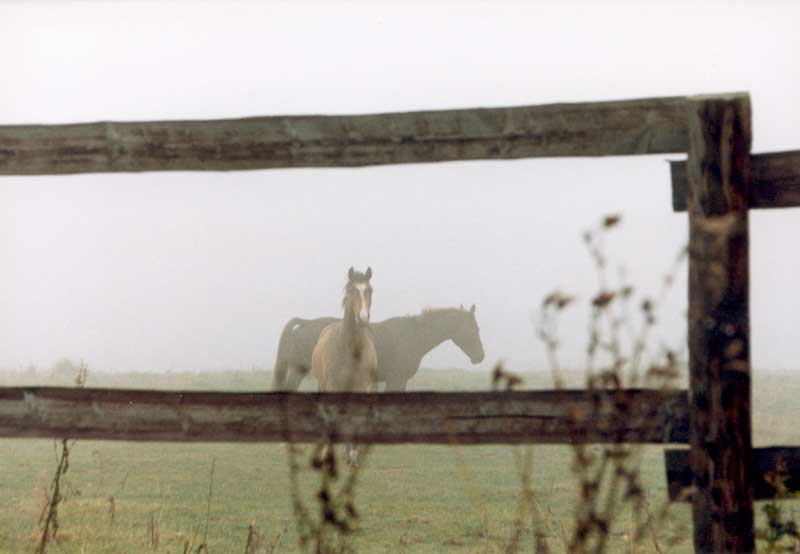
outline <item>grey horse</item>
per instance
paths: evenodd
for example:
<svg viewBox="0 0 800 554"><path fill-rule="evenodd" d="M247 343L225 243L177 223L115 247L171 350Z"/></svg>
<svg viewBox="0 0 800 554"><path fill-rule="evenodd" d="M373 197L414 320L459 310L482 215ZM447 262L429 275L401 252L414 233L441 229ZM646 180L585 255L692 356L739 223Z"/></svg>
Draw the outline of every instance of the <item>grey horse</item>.
<svg viewBox="0 0 800 554"><path fill-rule="evenodd" d="M484 360L484 351L475 316L475 305L468 310L462 308L446 308L426 309L417 315L391 318L368 326L373 336L378 363L377 370L377 382L385 382L387 391L405 391L408 382L417 372L423 357L435 347L448 340L452 340L469 358L474 365ZM312 353L324 327L341 320L334 318L302 319L293 317L285 326L281 335L273 377L273 390L296 390L310 369Z"/></svg>

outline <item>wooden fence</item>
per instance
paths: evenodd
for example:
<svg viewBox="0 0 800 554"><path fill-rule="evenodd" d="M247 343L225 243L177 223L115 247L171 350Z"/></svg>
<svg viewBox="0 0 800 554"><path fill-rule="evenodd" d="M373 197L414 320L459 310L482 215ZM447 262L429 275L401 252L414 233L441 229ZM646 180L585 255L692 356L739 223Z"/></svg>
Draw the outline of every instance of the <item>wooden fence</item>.
<svg viewBox="0 0 800 554"><path fill-rule="evenodd" d="M690 377L688 394L637 390L599 396L593 391L374 394L224 393L42 388L0 388L0 437L85 437L122 440L215 441L356 440L377 443L418 442L424 443L621 442L690 443L690 450L668 453L671 487L693 486L694 548L699 552L754 552L753 500L758 475L751 443L748 208L800 206L800 151L751 156L751 119L749 95L740 94L662 98L627 101L348 116L295 116L224 120L0 126L0 175L35 175L127 171L202 170L237 170L288 167L341 167L460 160L687 153L687 162L672 162L673 209L689 211L689 325ZM756 451L760 472L781 456L800 459L797 448ZM633 407L633 417L616 418L620 408Z"/></svg>
<svg viewBox="0 0 800 554"><path fill-rule="evenodd" d="M43 387L0 389L0 437L63 437L147 441L308 441L327 440L369 443L442 443L446 444L610 442L687 443L689 436L689 412L685 393L648 390L626 391L623 397L588 391L434 392L366 394L360 393L247 393L181 392Z"/></svg>

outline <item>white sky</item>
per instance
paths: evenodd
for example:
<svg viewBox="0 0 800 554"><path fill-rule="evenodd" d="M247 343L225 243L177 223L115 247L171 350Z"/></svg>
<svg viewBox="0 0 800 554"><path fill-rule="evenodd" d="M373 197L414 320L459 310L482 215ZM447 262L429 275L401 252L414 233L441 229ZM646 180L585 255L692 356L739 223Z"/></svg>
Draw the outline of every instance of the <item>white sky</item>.
<svg viewBox="0 0 800 554"><path fill-rule="evenodd" d="M581 231L607 213L620 211L626 220L608 245L638 287L655 292L663 272L686 237L686 216L671 213L667 156L605 159L565 159L456 163L341 170L295 170L224 173L163 173L0 178L0 367L48 366L58 357L84 358L96 370L195 370L271 367L280 330L288 317L337 315L347 268L373 266L375 290L373 320L416 312L422 307L476 303L487 357L482 369L503 358L514 369L546 369L545 356L529 318L544 295L557 286L580 295L585 304L567 314L562 325L564 363L580 368L586 339L586 304L596 280L580 239ZM2 2L0 10L0 124L204 118L317 113L357 113L632 98L745 90L751 93L754 115L754 152L800 149L798 5L790 2L732 3L551 3L475 2L239 3L219 2ZM751 236L753 361L756 368L793 369L800 349L797 237L800 211L752 212ZM657 336L674 345L684 336L685 276L682 272ZM465 367L468 360L450 343L431 353L423 365Z"/></svg>

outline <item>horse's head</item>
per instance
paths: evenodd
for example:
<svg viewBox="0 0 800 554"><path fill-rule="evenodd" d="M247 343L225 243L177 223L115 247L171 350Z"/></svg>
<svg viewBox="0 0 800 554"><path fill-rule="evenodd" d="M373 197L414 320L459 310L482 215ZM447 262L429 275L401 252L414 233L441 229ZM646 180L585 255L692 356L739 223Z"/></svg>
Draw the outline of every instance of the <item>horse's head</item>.
<svg viewBox="0 0 800 554"><path fill-rule="evenodd" d="M475 315L476 307L474 303L468 311L462 308L456 312L459 314L458 321L454 329L451 337L454 343L469 357L471 362L475 364L482 362L485 355Z"/></svg>
<svg viewBox="0 0 800 554"><path fill-rule="evenodd" d="M372 274L372 270L368 267L365 273L357 272L351 267L348 272L348 280L345 290L345 296L343 300L343 306L346 312L349 310L354 316L357 324L364 326L369 323L372 297L372 287L370 281Z"/></svg>

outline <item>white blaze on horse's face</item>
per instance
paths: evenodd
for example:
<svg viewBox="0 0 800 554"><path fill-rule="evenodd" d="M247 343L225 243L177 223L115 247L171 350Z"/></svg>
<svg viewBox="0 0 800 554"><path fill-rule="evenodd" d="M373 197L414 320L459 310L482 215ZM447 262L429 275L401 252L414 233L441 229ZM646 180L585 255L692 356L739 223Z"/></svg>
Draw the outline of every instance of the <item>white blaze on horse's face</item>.
<svg viewBox="0 0 800 554"><path fill-rule="evenodd" d="M360 305L360 309L357 314L358 323L365 324L369 323L370 315L370 303L368 302L366 293L368 284L366 283L358 283L355 287L359 295Z"/></svg>

